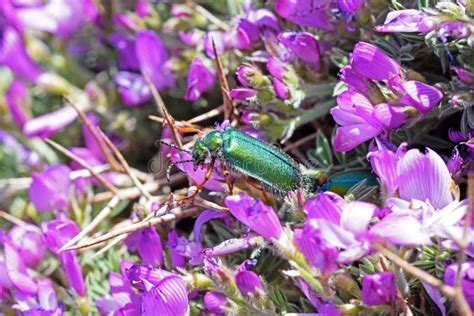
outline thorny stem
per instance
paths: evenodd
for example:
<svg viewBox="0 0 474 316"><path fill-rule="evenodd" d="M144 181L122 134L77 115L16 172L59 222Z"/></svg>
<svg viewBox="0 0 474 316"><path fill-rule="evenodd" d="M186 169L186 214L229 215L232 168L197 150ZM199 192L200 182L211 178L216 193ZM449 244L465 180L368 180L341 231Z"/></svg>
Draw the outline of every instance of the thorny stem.
<svg viewBox="0 0 474 316"><path fill-rule="evenodd" d="M456 308L460 315L466 316L473 315L471 311L465 297L462 292L457 291L456 289L450 286L445 284L440 280L434 277L428 273L412 265L400 257L396 254L385 248L379 244L373 244L373 248L375 249L389 259L395 264L399 266L420 280L422 280L431 285L437 288L447 296L452 299Z"/></svg>
<svg viewBox="0 0 474 316"><path fill-rule="evenodd" d="M27 225L27 223L20 219L2 210L0 210L0 217L4 218L6 220L14 224L19 226L23 226Z"/></svg>
<svg viewBox="0 0 474 316"><path fill-rule="evenodd" d="M99 244L114 238L121 235L128 234L135 231L153 226L155 225L173 221L178 219L192 216L196 214L199 210L199 208L189 208L191 209L183 210L178 213L169 213L164 215L157 218L152 218L148 221L144 222L139 222L128 226L121 229L114 230L101 236L92 239L88 241L65 248L61 249L61 251L74 250L86 248Z"/></svg>
<svg viewBox="0 0 474 316"><path fill-rule="evenodd" d="M67 242L60 248L60 252L81 240L83 238L90 232L94 230L102 221L106 219L113 209L117 206L121 199L117 196L114 196L109 202L99 213L90 223L75 236Z"/></svg>
<svg viewBox="0 0 474 316"><path fill-rule="evenodd" d="M213 52L215 56L215 60L220 86L223 98L224 115L225 119L230 119L233 114L235 114L235 108L232 99L229 94L230 90L224 71L220 58L217 52L215 44L214 39L211 39L212 43Z"/></svg>
<svg viewBox="0 0 474 316"><path fill-rule="evenodd" d="M103 139L99 135L96 128L82 110L79 109L75 103L66 96L65 95L65 100L75 109L79 116L82 121L91 133L94 138L99 145L107 160L114 170L118 171L120 170L119 165L117 161L113 156L109 149L107 147Z"/></svg>
<svg viewBox="0 0 474 316"><path fill-rule="evenodd" d="M144 189L142 184L132 172L129 165L123 156L117 148L109 138L103 132L99 127L99 132L103 137L106 143L116 156L123 167L125 171L129 176L134 184L140 191L145 197L148 201L153 199L152 195L149 192Z"/></svg>
<svg viewBox="0 0 474 316"><path fill-rule="evenodd" d="M46 142L65 155L71 159L75 161L85 168L99 181L107 187L109 191L110 191L114 194L119 194L119 191L117 187L116 187L102 176L100 173L96 172L92 166L84 160L79 157L61 145L49 139L45 139Z"/></svg>
<svg viewBox="0 0 474 316"><path fill-rule="evenodd" d="M152 94L159 111L165 120L167 124L171 127L173 135L174 138L177 144L181 147L183 146L179 133L176 131L175 122L174 118L170 115L164 103L164 102L156 88L151 81L150 77L145 73L143 73L143 76Z"/></svg>

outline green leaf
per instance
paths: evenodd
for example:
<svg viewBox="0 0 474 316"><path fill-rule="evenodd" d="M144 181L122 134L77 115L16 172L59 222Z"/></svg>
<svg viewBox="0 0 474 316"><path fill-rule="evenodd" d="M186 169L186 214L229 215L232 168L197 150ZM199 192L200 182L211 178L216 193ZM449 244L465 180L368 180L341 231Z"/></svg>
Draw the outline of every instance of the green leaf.
<svg viewBox="0 0 474 316"><path fill-rule="evenodd" d="M270 288L269 296L270 298L273 302L278 312L286 312L288 309L288 300L281 288L278 286L274 286Z"/></svg>

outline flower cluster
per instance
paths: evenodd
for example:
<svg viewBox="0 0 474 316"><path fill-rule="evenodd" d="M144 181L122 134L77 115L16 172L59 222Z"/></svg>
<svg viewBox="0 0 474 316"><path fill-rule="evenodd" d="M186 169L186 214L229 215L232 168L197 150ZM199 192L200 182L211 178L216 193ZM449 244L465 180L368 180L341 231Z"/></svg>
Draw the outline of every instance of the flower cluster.
<svg viewBox="0 0 474 316"><path fill-rule="evenodd" d="M6 315L306 315L387 315L423 313L446 315L470 315L474 309L474 221L472 211L474 137L474 5L469 1L450 2L367 0L184 1L1 0L0 11L0 310Z"/></svg>

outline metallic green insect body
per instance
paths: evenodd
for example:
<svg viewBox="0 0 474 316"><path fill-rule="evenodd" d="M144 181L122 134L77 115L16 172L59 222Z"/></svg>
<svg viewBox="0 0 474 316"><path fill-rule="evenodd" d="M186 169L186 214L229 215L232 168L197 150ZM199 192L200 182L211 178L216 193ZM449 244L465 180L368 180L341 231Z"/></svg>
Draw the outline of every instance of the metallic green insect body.
<svg viewBox="0 0 474 316"><path fill-rule="evenodd" d="M232 127L226 127L221 131L212 131L196 141L192 153L194 163L196 167L200 165L209 157L215 160L219 160L224 167L237 174L247 176L257 181L263 188L276 194L283 195L290 191L298 189L310 190L312 181L309 177L302 175L299 169L298 163L286 154L277 148L269 144L259 140L239 130Z"/></svg>
<svg viewBox="0 0 474 316"><path fill-rule="evenodd" d="M374 186L378 185L377 179L374 173L362 170L354 170L352 171L347 171L336 174L332 176L320 187L322 191L330 191L336 193L340 195L344 195L354 186L361 181L366 180L366 185L370 186Z"/></svg>

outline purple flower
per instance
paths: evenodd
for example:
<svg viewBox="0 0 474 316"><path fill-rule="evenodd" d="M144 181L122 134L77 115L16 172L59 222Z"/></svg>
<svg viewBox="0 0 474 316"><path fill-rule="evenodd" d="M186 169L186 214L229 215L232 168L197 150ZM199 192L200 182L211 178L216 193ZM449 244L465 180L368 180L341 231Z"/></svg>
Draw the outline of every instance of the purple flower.
<svg viewBox="0 0 474 316"><path fill-rule="evenodd" d="M5 96L5 100L11 114L13 120L17 126L21 129L24 125L27 120L27 117L24 109L29 107L28 91L26 85L21 81L17 80L13 80L8 89Z"/></svg>
<svg viewBox="0 0 474 316"><path fill-rule="evenodd" d="M394 11L389 12L383 25L374 27L377 32L420 32L425 33L429 32L435 28L436 24L433 19L432 19L422 11L411 9L402 10Z"/></svg>
<svg viewBox="0 0 474 316"><path fill-rule="evenodd" d="M36 295L38 291L37 281L30 276L27 272L26 266L19 252L17 251L15 246L9 237L3 237L3 255L6 272L8 277L8 281L18 290L22 293L26 295Z"/></svg>
<svg viewBox="0 0 474 316"><path fill-rule="evenodd" d="M339 196L333 193L325 192L311 200L307 201L304 207L308 214L307 222L304 224L307 231L313 233L314 243L319 243L325 250L324 258L319 259L324 265L327 270L332 268L330 261L335 254L334 249L340 249L336 259L337 263L347 263L359 259L370 250L370 243L369 224L373 216L379 210L376 205L369 203L357 201L347 203ZM316 220L313 224L312 220Z"/></svg>
<svg viewBox="0 0 474 316"><path fill-rule="evenodd" d="M24 124L23 129L23 133L28 137L33 137L37 136L41 138L47 138L62 130L64 128L73 122L78 118L78 114L76 110L70 106L66 106L58 110L39 116L29 120Z"/></svg>
<svg viewBox="0 0 474 316"><path fill-rule="evenodd" d="M146 82L142 76L138 74L132 72L124 71L119 71L114 75L114 80L118 87L118 92L122 100L126 106L130 107L134 107L142 104L147 101L151 98L151 92Z"/></svg>
<svg viewBox="0 0 474 316"><path fill-rule="evenodd" d="M186 32L182 31L178 31L178 36L181 41L185 44L189 46L195 46L200 43L203 39L203 32L199 30L195 29L192 29Z"/></svg>
<svg viewBox="0 0 474 316"><path fill-rule="evenodd" d="M438 33L442 38L451 37L458 39L463 39L468 37L471 33L469 23L468 23L461 21L444 21L438 24Z"/></svg>
<svg viewBox="0 0 474 316"><path fill-rule="evenodd" d="M164 270L154 269L144 265L134 265L125 270L127 277L134 286L143 291L141 310L142 315L166 315L164 316L184 315L188 309L188 297L186 288L186 284L179 275Z"/></svg>
<svg viewBox="0 0 474 316"><path fill-rule="evenodd" d="M350 65L347 65L340 69L340 71L338 75L340 80L348 84L348 85L350 89L354 89L358 92L364 95L368 95L369 90L368 85L369 85L369 81L355 71L354 71Z"/></svg>
<svg viewBox="0 0 474 316"><path fill-rule="evenodd" d="M308 220L305 224L304 229L295 229L294 234L294 238L296 243L306 258L309 264L319 269L323 275L331 272L337 269L336 260L339 254L338 249L327 244L321 237L318 225L316 220Z"/></svg>
<svg viewBox="0 0 474 316"><path fill-rule="evenodd" d="M272 83L276 94L280 99L284 100L288 99L289 95L289 93L288 89L283 82L282 82L276 78L273 78Z"/></svg>
<svg viewBox="0 0 474 316"><path fill-rule="evenodd" d="M251 44L252 43L257 42L260 38L260 34L258 26L247 19L243 18L241 18L240 20L239 18L238 26L237 26L240 32L245 32L245 34Z"/></svg>
<svg viewBox="0 0 474 316"><path fill-rule="evenodd" d="M66 210L69 206L69 200L70 180L69 175L71 171L67 166L59 164L57 165L52 165L40 173L32 172L32 183L28 191L31 201L39 212L50 212L54 210Z"/></svg>
<svg viewBox="0 0 474 316"><path fill-rule="evenodd" d="M171 266L174 267L185 267L186 265L186 257L183 255L177 250L179 239L178 232L174 229L169 232L168 236L168 240L166 244L166 246L169 250L169 252L171 260Z"/></svg>
<svg viewBox="0 0 474 316"><path fill-rule="evenodd" d="M338 0L338 6L341 11L346 14L353 14L359 9L363 2L363 0Z"/></svg>
<svg viewBox="0 0 474 316"><path fill-rule="evenodd" d="M18 254L24 262L26 266L32 268L36 267L43 257L45 253L46 247L44 243L43 236L41 231L38 227L28 224L23 225L25 226L15 226L9 231L8 235Z"/></svg>
<svg viewBox="0 0 474 316"><path fill-rule="evenodd" d="M225 295L218 292L212 291L208 291L204 296L204 304L207 309L212 313L219 315L223 315L225 311L224 308L228 305L226 296Z"/></svg>
<svg viewBox="0 0 474 316"><path fill-rule="evenodd" d="M341 126L336 131L334 142L334 146L337 151L347 151L353 149L360 144L378 135L382 132L383 128L374 115L374 107L366 97L358 93L347 91L337 97L337 106L330 111L335 121Z"/></svg>
<svg viewBox="0 0 474 316"><path fill-rule="evenodd" d="M283 80L283 77L287 70L285 64L277 58L272 56L268 60L266 66L271 75L273 76L279 80Z"/></svg>
<svg viewBox="0 0 474 316"><path fill-rule="evenodd" d="M138 250L138 252L143 262L154 267L161 267L164 263L164 259L162 245L161 240L159 235L154 228L145 228L145 229L134 232L128 235L125 242L130 251L134 251Z"/></svg>
<svg viewBox="0 0 474 316"><path fill-rule="evenodd" d="M305 0L277 0L275 4L275 11L283 18L293 23L303 26L308 26L325 30L334 30L335 28L331 21L330 17L327 11L331 1L320 1L316 3Z"/></svg>
<svg viewBox="0 0 474 316"><path fill-rule="evenodd" d="M235 88L230 91L230 95L232 99L245 101L246 99L254 97L258 94L258 91L254 89L248 88Z"/></svg>
<svg viewBox="0 0 474 316"><path fill-rule="evenodd" d="M436 88L418 81L407 81L401 85L402 89L406 94L398 100L401 103L415 107L419 112L424 114L429 112L434 106L436 106L443 97L443 93Z"/></svg>
<svg viewBox="0 0 474 316"><path fill-rule="evenodd" d="M139 30L136 35L135 51L139 64L141 73L145 76L148 76L155 87L159 90L175 86L175 80L173 76L166 66L165 64L168 60L168 54L164 44L155 32L147 30Z"/></svg>
<svg viewBox="0 0 474 316"><path fill-rule="evenodd" d="M187 80L187 89L185 94L184 99L188 101L195 101L200 97L202 93L208 91L213 85L215 77L215 72L204 65L202 61L199 57L195 57L191 62Z"/></svg>
<svg viewBox="0 0 474 316"><path fill-rule="evenodd" d="M452 180L448 168L440 156L435 152L429 149L425 155L417 149L411 149L406 154L402 153L404 146L403 144L396 155L384 149L370 153L369 156L375 172L380 177L389 197L398 189L398 198L389 198L386 204L393 212L371 228L371 234L380 236L393 243L405 245L431 244L430 236L436 236L447 239L461 238L462 232L461 222L467 210L467 201L457 201L454 194Z"/></svg>
<svg viewBox="0 0 474 316"><path fill-rule="evenodd" d="M210 58L214 59L215 57L214 51L213 48L212 41L214 41L216 50L216 53L219 55L223 54L226 50L225 38L225 34L224 32L216 31L209 31L204 37L204 46L206 53Z"/></svg>
<svg viewBox="0 0 474 316"><path fill-rule="evenodd" d="M0 65L3 65L9 68L15 75L32 82L36 82L43 72L43 71L31 58L26 51L24 44L20 35L17 31L10 27L4 27L2 37L1 35L0 50Z"/></svg>
<svg viewBox="0 0 474 316"><path fill-rule="evenodd" d="M474 262L464 262L461 266L461 288L466 299L470 307L470 308L474 310ZM447 285L455 286L456 276L459 269L459 264L452 264L446 268L444 280Z"/></svg>
<svg viewBox="0 0 474 316"><path fill-rule="evenodd" d="M134 39L130 37L118 32L113 32L109 37L110 42L116 47L118 56L118 67L121 71L128 70L139 70L139 62L137 58L137 54L135 52L135 43Z"/></svg>
<svg viewBox="0 0 474 316"><path fill-rule="evenodd" d="M254 199L244 192L239 193L241 194L229 196L225 198L225 203L234 217L235 217L241 222L259 234L268 239L274 238L278 240L283 232L283 228L277 215L271 206L266 205L260 200Z"/></svg>
<svg viewBox="0 0 474 316"><path fill-rule="evenodd" d="M97 308L103 315L107 315L114 311L116 315L140 315L141 303L141 297L132 287L130 282L127 277L118 273L112 271L109 275L109 284L112 296L105 296L96 301ZM121 265L122 266L126 263L122 260ZM131 262L130 266L134 264Z"/></svg>
<svg viewBox="0 0 474 316"><path fill-rule="evenodd" d="M299 33L286 31L279 34L278 39L290 50L299 58L305 62L310 65L316 70L320 70L320 50L318 42L312 33L302 32Z"/></svg>
<svg viewBox="0 0 474 316"><path fill-rule="evenodd" d="M375 106L373 114L376 120L385 128L391 129L395 129L399 127L405 123L408 117L408 116L404 107L398 106L388 103L380 103Z"/></svg>
<svg viewBox="0 0 474 316"><path fill-rule="evenodd" d="M470 84L474 83L474 74L471 72L465 69L458 67L454 67L454 70L460 79L464 82Z"/></svg>
<svg viewBox="0 0 474 316"><path fill-rule="evenodd" d="M257 289L263 289L263 285L259 277L255 272L243 270L244 271L239 271L235 276L235 278L236 284L239 289L243 295L249 295L249 293L253 294L255 296L257 293Z"/></svg>
<svg viewBox="0 0 474 316"><path fill-rule="evenodd" d="M265 30L270 29L276 32L279 32L281 28L280 27L278 20L274 14L270 10L263 8L255 10L251 8L246 9L247 15L247 19L252 23L256 24L258 28Z"/></svg>
<svg viewBox="0 0 474 316"><path fill-rule="evenodd" d="M200 242L201 242L201 229L204 224L209 221L215 219L224 219L228 227L231 224L230 219L227 213L221 211L209 210L203 210L205 211L201 212L195 222L193 232L195 241Z"/></svg>
<svg viewBox="0 0 474 316"><path fill-rule="evenodd" d="M381 305L389 303L395 300L397 295L397 290L394 275L390 272L380 272L373 274L369 275L365 275L362 280L362 293L363 301L365 305L370 306Z"/></svg>
<svg viewBox="0 0 474 316"><path fill-rule="evenodd" d="M79 296L85 296L86 290L82 273L81 267L76 257L76 251L66 251L59 253L56 252L68 241L78 234L80 230L76 223L69 219L63 214L59 214L55 220L42 222L41 226L47 246L53 253L56 253L60 261L65 272L70 285L76 292Z"/></svg>
<svg viewBox="0 0 474 316"><path fill-rule="evenodd" d="M89 0L51 0L43 5L33 5L28 7L16 9L19 20L23 23L24 26L39 30L48 32L65 38L69 37L75 32L81 28L86 21L94 19L98 13L97 9L93 1Z"/></svg>
<svg viewBox="0 0 474 316"><path fill-rule="evenodd" d="M356 44L351 57L351 63L352 69L367 79L378 80L388 80L400 74L401 68L399 64L391 58L386 55L382 50L371 44L363 42L360 42Z"/></svg>

